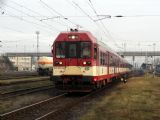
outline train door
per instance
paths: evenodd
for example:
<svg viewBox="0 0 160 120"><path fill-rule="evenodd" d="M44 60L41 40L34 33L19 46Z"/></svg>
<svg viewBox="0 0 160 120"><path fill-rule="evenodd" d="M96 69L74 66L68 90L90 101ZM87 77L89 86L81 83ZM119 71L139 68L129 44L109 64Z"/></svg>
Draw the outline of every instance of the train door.
<svg viewBox="0 0 160 120"><path fill-rule="evenodd" d="M109 74L114 74L115 72L115 60L114 62L115 59L113 54L111 53L109 53Z"/></svg>

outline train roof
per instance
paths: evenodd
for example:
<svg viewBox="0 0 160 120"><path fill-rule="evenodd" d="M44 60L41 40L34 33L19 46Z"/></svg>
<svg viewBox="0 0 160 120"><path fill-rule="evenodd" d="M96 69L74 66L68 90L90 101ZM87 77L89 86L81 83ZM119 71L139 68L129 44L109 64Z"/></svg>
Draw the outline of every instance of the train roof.
<svg viewBox="0 0 160 120"><path fill-rule="evenodd" d="M68 35L83 35L83 37L87 38L91 38L89 39L93 41L92 42L96 43L97 41L95 37L93 36L91 32L87 31L79 30L81 31L77 30L79 31L63 31L57 36L56 40L62 41L60 40L64 38L64 37L68 37Z"/></svg>

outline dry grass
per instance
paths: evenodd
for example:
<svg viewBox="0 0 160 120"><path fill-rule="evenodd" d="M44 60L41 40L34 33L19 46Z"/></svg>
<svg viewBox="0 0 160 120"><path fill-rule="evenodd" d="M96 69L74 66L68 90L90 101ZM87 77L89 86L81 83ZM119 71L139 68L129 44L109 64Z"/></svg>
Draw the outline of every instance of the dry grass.
<svg viewBox="0 0 160 120"><path fill-rule="evenodd" d="M80 120L160 120L160 78L158 77L152 78L154 77L150 75L146 75L143 77L131 78L128 83L124 85L122 84L118 85L115 91L107 94L110 94L105 96L99 101L95 102L93 106L91 106L87 113L80 117Z"/></svg>

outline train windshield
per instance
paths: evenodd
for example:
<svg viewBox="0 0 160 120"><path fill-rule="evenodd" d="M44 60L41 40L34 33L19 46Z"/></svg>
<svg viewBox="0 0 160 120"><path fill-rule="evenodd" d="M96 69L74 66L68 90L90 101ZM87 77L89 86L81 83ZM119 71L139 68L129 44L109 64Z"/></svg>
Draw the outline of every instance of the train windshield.
<svg viewBox="0 0 160 120"><path fill-rule="evenodd" d="M56 45L56 58L90 58L91 56L91 42L57 42Z"/></svg>
<svg viewBox="0 0 160 120"><path fill-rule="evenodd" d="M91 56L91 46L90 42L81 42L81 58L90 58Z"/></svg>
<svg viewBox="0 0 160 120"><path fill-rule="evenodd" d="M67 43L68 47L68 52L67 57L70 58L77 58L78 56L78 46L77 42L71 42L73 43L69 42ZM66 49L66 51L67 51L67 50Z"/></svg>
<svg viewBox="0 0 160 120"><path fill-rule="evenodd" d="M65 58L66 57L65 54L65 42L57 42L56 45L56 58Z"/></svg>

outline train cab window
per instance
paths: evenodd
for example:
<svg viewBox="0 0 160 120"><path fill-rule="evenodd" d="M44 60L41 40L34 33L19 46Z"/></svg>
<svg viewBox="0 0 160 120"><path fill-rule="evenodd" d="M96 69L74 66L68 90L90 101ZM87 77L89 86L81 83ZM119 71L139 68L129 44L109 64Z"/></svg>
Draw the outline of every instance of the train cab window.
<svg viewBox="0 0 160 120"><path fill-rule="evenodd" d="M91 56L91 43L89 42L81 42L81 58L90 58Z"/></svg>
<svg viewBox="0 0 160 120"><path fill-rule="evenodd" d="M56 58L65 58L65 42L57 42L56 45Z"/></svg>
<svg viewBox="0 0 160 120"><path fill-rule="evenodd" d="M97 59L97 47L94 47L94 59Z"/></svg>
<svg viewBox="0 0 160 120"><path fill-rule="evenodd" d="M77 43L69 43L68 46L69 44L68 48L69 46L69 52L68 57L71 58L76 58L77 56Z"/></svg>

